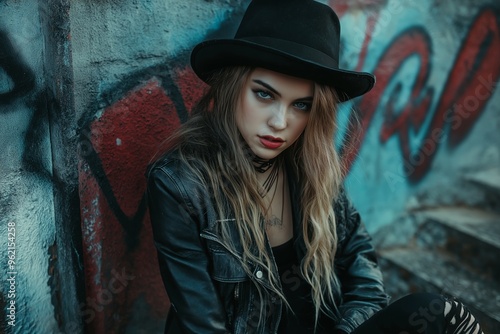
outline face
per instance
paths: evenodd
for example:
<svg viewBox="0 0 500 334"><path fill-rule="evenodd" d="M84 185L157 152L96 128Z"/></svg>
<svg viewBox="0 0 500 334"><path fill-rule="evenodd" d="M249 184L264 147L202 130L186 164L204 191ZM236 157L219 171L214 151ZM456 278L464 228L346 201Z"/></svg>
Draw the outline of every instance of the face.
<svg viewBox="0 0 500 334"><path fill-rule="evenodd" d="M250 75L241 92L236 112L236 121L239 131L254 154L263 159L271 159L276 157L298 139L303 132L308 122L314 91L314 83L309 80L294 77L257 67Z"/></svg>

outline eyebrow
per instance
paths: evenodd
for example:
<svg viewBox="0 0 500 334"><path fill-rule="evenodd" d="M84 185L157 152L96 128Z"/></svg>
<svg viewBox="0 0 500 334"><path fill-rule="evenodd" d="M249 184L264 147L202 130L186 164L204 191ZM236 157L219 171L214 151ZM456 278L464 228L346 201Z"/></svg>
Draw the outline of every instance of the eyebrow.
<svg viewBox="0 0 500 334"><path fill-rule="evenodd" d="M270 85L258 79L251 80L260 85L261 85L277 95L281 97L281 94L275 89ZM302 98L296 100L300 101L312 101L313 99L313 97L311 96L310 96Z"/></svg>
<svg viewBox="0 0 500 334"><path fill-rule="evenodd" d="M271 86L268 84L258 79L255 79L252 81L263 86L274 93L281 97L281 94Z"/></svg>

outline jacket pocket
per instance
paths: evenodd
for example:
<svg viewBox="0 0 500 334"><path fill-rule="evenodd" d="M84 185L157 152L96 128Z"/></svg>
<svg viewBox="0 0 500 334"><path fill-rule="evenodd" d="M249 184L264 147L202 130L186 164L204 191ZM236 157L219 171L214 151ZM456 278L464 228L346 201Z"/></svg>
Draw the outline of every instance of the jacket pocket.
<svg viewBox="0 0 500 334"><path fill-rule="evenodd" d="M211 276L214 280L225 283L236 283L250 280L242 265L240 256L235 252L230 250L223 245L217 236L209 231L205 230L199 235L203 238L207 239L207 246L212 263L211 272Z"/></svg>
<svg viewBox="0 0 500 334"><path fill-rule="evenodd" d="M242 266L239 261L230 254L226 252L215 251L211 251L213 262L213 268L212 277L216 280L222 282L229 283L233 283L245 281L249 279L247 274Z"/></svg>

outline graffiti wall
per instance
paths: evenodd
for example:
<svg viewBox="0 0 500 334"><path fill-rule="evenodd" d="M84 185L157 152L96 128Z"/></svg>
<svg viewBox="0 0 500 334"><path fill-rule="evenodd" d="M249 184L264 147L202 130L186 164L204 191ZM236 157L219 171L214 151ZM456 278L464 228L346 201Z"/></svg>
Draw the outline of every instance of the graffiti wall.
<svg viewBox="0 0 500 334"><path fill-rule="evenodd" d="M53 293L50 270L53 266L51 259L56 249L56 227L54 217L54 192L48 112L46 105L46 85L43 56L45 52L38 8L32 6L30 1L17 1L6 4L0 4L0 182L0 226L1 268L0 303L4 312L0 320L0 332L11 332L23 333L40 331L47 333L57 331L57 322L54 314Z"/></svg>
<svg viewBox="0 0 500 334"><path fill-rule="evenodd" d="M71 62L65 1L27 1L5 1L0 4L0 119L0 201L1 257L2 279L0 301L3 311L0 320L0 332L13 333L57 333L61 324L70 321L80 324L77 310L78 300L84 297L82 274L81 230L79 226L79 200L77 196L77 158L72 149L71 133L75 133L76 123L73 117L71 86L71 73L68 69Z"/></svg>
<svg viewBox="0 0 500 334"><path fill-rule="evenodd" d="M185 121L204 88L189 68L189 49L206 37L228 37L233 33L248 1L224 0L188 2L179 0L113 1L49 1L51 11L44 5L33 6L33 1L6 0L0 4L0 134L0 219L3 277L0 302L6 313L0 325L8 332L56 333L85 332L94 333L161 333L169 303L159 275L144 194L146 168L164 138ZM456 184L461 175L498 165L500 158L498 143L499 118L498 113L500 63L496 59L500 51L500 5L492 0L447 2L437 1L333 0L327 3L338 11L343 28L342 67L376 73L377 87L369 94L342 107L337 144L349 169L346 187L372 232L398 219L410 206L473 200ZM11 302L15 301L15 326L11 325Z"/></svg>
<svg viewBox="0 0 500 334"><path fill-rule="evenodd" d="M350 114L345 123L347 130L358 135L343 141L346 161L350 171L347 183L352 198L363 215L372 232L387 224L397 221L407 210L417 207L430 207L454 203L474 205L482 201L481 195L463 187L462 181L470 174L498 166L500 159L500 149L498 139L498 111L499 91L497 87L500 69L497 57L500 47L499 4L493 1L461 2L455 6L441 1L417 1L331 1L331 5L344 14L341 20L346 28L344 58L348 67L373 72L378 80L375 89L352 105L359 112Z"/></svg>

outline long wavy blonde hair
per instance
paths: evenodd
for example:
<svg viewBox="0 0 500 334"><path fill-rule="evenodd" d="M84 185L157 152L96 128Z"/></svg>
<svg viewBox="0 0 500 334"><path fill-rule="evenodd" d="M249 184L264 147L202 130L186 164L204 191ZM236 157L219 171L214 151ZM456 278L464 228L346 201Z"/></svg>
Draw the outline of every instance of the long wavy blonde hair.
<svg viewBox="0 0 500 334"><path fill-rule="evenodd" d="M253 69L248 67L227 67L213 74L208 90L195 108L190 118L169 140L170 145L178 148L181 157L186 163L201 186L209 189L217 206L218 214L223 218L232 213L237 220L217 224L221 237L227 247L235 248L234 239L229 233L230 224L236 224L242 248L243 267L252 278L250 263L258 265L265 269L273 291L287 303L281 291L278 275L272 269L275 264L266 250L266 239L263 215L265 209L251 156L236 126L235 111L241 91ZM316 323L321 310L335 318L338 313L336 305L340 287L334 270L334 259L337 246L336 221L333 208L343 177L343 170L333 143L336 121L337 95L332 87L316 84L308 123L302 136L282 154L284 161L299 178L301 190L302 229L307 252L300 265L302 276L312 288L312 297L315 308ZM261 299L266 291L256 283Z"/></svg>

